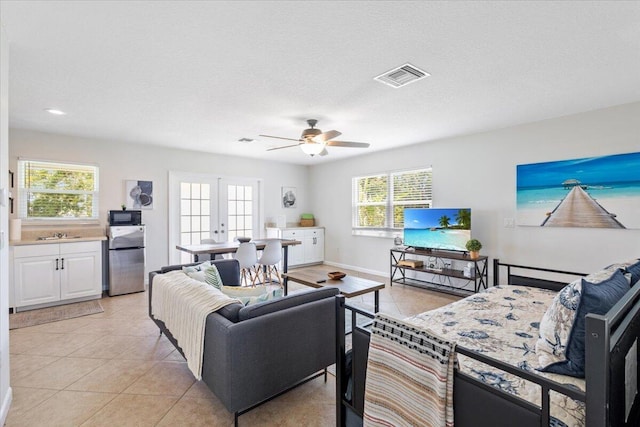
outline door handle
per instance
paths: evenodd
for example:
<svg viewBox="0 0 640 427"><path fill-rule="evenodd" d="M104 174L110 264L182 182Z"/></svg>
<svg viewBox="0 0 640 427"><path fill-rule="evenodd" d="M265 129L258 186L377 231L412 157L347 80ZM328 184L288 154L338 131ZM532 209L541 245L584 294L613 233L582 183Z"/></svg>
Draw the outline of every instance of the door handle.
<svg viewBox="0 0 640 427"><path fill-rule="evenodd" d="M59 270L59 259L56 259L56 271Z"/></svg>
<svg viewBox="0 0 640 427"><path fill-rule="evenodd" d="M61 270L64 270L64 258L62 258L61 261Z"/></svg>

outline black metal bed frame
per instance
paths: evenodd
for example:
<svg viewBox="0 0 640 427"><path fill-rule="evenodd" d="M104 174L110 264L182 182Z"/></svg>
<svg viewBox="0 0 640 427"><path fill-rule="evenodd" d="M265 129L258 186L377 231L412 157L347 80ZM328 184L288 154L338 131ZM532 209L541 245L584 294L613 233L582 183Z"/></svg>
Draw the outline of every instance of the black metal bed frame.
<svg viewBox="0 0 640 427"><path fill-rule="evenodd" d="M457 370L454 375L454 400L455 422L457 427L476 426L507 427L513 425L513 420L518 420L519 427L549 426L550 392L555 391L586 404L586 427L628 427L640 425L640 399L637 392L638 337L640 333L640 283L638 283L604 316L590 314L586 316L586 393L457 345L457 352L539 385L541 396L541 406L535 405L518 397L486 384ZM356 320L357 315L373 318L374 313L346 305L344 297L336 296L337 319L336 366L336 414L338 427L361 425L364 406L364 387L369 337L368 325L357 325ZM555 290L561 289L567 282L515 274L512 270L548 273L559 275L585 276L581 273L503 263L494 259L494 286L500 283L500 268L506 269L507 285L524 285ZM352 319L352 343L351 366L347 369L345 310L350 310ZM348 386L352 399L344 398Z"/></svg>

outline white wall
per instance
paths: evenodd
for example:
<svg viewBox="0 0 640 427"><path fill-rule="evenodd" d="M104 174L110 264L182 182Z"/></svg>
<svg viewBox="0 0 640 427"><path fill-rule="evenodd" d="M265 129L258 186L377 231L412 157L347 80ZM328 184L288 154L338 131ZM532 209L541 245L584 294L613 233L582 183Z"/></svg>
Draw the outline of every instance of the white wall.
<svg viewBox="0 0 640 427"><path fill-rule="evenodd" d="M310 171L310 192L315 195L312 209L321 225L326 227L325 260L338 265L355 266L362 270L389 275L389 249L393 246L392 239L355 236L351 235L351 177L384 171L433 166L434 200L435 207L472 207L472 234L484 244L481 253L507 262L577 271L590 272L613 262L640 256L640 230L524 227L504 228L504 218L515 218L516 165L640 151L640 102L601 110L472 135L429 142L312 167Z"/></svg>
<svg viewBox="0 0 640 427"><path fill-rule="evenodd" d="M12 399L12 394L9 382L9 328L8 313L9 309L8 302L9 289L8 250L8 209L6 205L7 197L3 196L4 205L0 205L0 329L0 426L4 424ZM0 25L0 188L7 189L8 185L8 147L9 143L8 134L8 55L9 48L4 28Z"/></svg>
<svg viewBox="0 0 640 427"><path fill-rule="evenodd" d="M143 210L143 219L147 227L147 270L151 271L168 264L168 171L210 173L225 176L261 178L264 184L264 218L274 218L278 215L287 215L287 222L298 222L300 212L307 211L311 203L308 197L307 184L308 176L307 167L267 161L166 148L162 147L51 134L11 128L10 132L9 165L15 170L17 158L22 157L58 161L97 163L100 168L100 216L102 225L106 226L107 210L118 209L125 200L124 180L153 180L154 210ZM299 209L281 208L281 186L297 186Z"/></svg>

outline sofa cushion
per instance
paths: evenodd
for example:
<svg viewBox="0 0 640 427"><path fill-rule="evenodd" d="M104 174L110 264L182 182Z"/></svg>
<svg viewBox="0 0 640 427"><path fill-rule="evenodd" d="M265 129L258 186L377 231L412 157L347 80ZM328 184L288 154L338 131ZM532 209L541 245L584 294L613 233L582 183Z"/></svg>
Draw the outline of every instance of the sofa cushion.
<svg viewBox="0 0 640 427"><path fill-rule="evenodd" d="M225 306L215 312L233 323L237 323L239 320L239 310L245 306L241 303L234 303Z"/></svg>
<svg viewBox="0 0 640 427"><path fill-rule="evenodd" d="M314 289L300 292L277 299L247 306L241 309L238 314L241 321L257 317L267 314L297 306L330 297L338 294L338 289L329 287L324 287L319 289Z"/></svg>
<svg viewBox="0 0 640 427"><path fill-rule="evenodd" d="M604 315L624 296L629 289L629 278L624 275L622 271L618 269L611 277L600 283L591 283L584 279L581 280L582 289L580 301L576 314L575 321L567 345L565 361L559 362L546 367L544 371L583 378L585 374L585 335L586 315L590 313Z"/></svg>

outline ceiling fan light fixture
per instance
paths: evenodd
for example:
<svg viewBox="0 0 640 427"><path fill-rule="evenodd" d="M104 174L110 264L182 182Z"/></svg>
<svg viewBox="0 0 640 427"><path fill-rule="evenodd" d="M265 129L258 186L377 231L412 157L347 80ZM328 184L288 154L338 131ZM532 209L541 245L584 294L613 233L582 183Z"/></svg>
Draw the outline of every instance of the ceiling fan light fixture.
<svg viewBox="0 0 640 427"><path fill-rule="evenodd" d="M305 143L300 145L301 148L304 153L311 156L317 155L321 153L324 149L326 144L310 142L309 143Z"/></svg>

